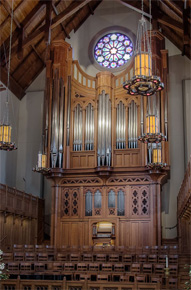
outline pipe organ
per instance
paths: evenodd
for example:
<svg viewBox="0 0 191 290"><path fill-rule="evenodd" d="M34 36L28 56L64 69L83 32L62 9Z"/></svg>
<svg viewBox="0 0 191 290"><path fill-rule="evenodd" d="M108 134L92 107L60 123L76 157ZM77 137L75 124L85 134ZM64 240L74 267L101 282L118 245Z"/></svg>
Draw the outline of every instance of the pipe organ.
<svg viewBox="0 0 191 290"><path fill-rule="evenodd" d="M167 110L167 93L162 92L150 97L127 95L122 86L123 82L132 75L132 64L119 74L115 76L110 72L100 72L95 76L91 76L83 72L77 61L72 60L72 51L70 45L62 40L57 40L52 43L50 58L47 62L47 89L45 101L45 116L44 129L45 141L44 150L47 157L47 166L46 177L52 180L52 206L51 229L51 244L60 247L64 245L97 245L102 243L128 246L161 245L161 186L168 179L169 163L168 141L163 142L159 145L145 144L139 141L139 136L146 132L148 127L166 134L168 125ZM158 49L153 49L153 60L159 72L163 82L167 84L167 52L163 50L163 40L160 33L155 33L152 44ZM168 165L165 169L155 172L145 166L153 160L160 160L161 156ZM109 235L101 238L102 234L96 235L96 225L111 225L112 229Z"/></svg>

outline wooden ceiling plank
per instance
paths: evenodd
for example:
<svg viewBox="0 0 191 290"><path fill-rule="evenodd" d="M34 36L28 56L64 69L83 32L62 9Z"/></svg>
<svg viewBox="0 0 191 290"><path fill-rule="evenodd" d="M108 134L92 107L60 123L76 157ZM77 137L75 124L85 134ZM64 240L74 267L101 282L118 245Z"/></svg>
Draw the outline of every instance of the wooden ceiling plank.
<svg viewBox="0 0 191 290"><path fill-rule="evenodd" d="M174 12L180 17L184 16L183 15L182 11L178 8L177 7L173 1L169 0L163 0L162 3L163 3L170 9Z"/></svg>
<svg viewBox="0 0 191 290"><path fill-rule="evenodd" d="M63 23L60 24L63 31L67 38L70 39L70 37L66 30L65 25L64 27ZM53 10L56 16L59 14L57 9L55 5L54 4L53 2L52 4Z"/></svg>
<svg viewBox="0 0 191 290"><path fill-rule="evenodd" d="M23 99L22 98L25 94L25 92L22 87L18 84L12 76L10 76L10 83L9 87L10 91L19 99ZM7 85L8 74L7 70L6 70L2 67L1 66L0 80L6 87Z"/></svg>
<svg viewBox="0 0 191 290"><path fill-rule="evenodd" d="M51 28L53 29L59 25L61 23L78 11L90 2L92 0L85 0L81 1L74 1L62 12L56 17L53 20L53 24L52 22Z"/></svg>
<svg viewBox="0 0 191 290"><path fill-rule="evenodd" d="M25 57L19 64L12 73L13 76L22 66L25 62L31 55L32 53L33 55L34 50L32 49L30 51ZM38 45L42 42L44 38L42 38L37 42L39 43L36 43L35 47L34 45L35 49L36 49ZM32 48L32 46L30 47Z"/></svg>
<svg viewBox="0 0 191 290"><path fill-rule="evenodd" d="M39 14L45 7L45 5L44 3L40 1L31 11L27 16L22 22L21 24L24 30L25 29L31 24L31 23ZM18 28L13 32L12 39L12 45L13 47L15 43L18 39L20 32L19 28ZM5 40L4 45L7 51L7 55L8 54L9 46L10 36ZM2 57L4 54L4 50L3 45L1 45L0 51L1 59L1 63L2 61ZM15 48L12 49L12 54L13 54L17 53L18 49L18 46L15 50ZM22 4L24 2L23 0Z"/></svg>
<svg viewBox="0 0 191 290"><path fill-rule="evenodd" d="M161 24L162 31L163 35L169 39L182 53L183 50L183 45L182 38L181 38L169 28L164 25ZM190 48L191 47L186 47L185 50L185 55L190 59L191 59Z"/></svg>
<svg viewBox="0 0 191 290"><path fill-rule="evenodd" d="M7 1L8 0L1 0L0 2L1 2L4 8L5 8L9 15L10 17L12 14L12 9ZM16 26L20 28L20 26L21 28L20 23L17 18L14 14L13 12L13 21L15 22Z"/></svg>
<svg viewBox="0 0 191 290"><path fill-rule="evenodd" d="M2 22L0 26L0 30L2 30L9 20L10 15L8 15L8 17ZM14 15L15 13L20 7L24 2L25 1L27 0L22 0L16 7L14 10Z"/></svg>
<svg viewBox="0 0 191 290"><path fill-rule="evenodd" d="M188 22L187 14L187 10L186 7L183 11L183 29L184 27L183 34L183 48L182 55L186 54L185 53L185 51L187 44L189 47L190 43L189 28L187 27L191 27L190 26Z"/></svg>
<svg viewBox="0 0 191 290"><path fill-rule="evenodd" d="M73 14L75 13L89 2L92 0L85 0L81 2L77 1L71 3L66 9L53 19L51 26L51 29L53 29ZM38 39L44 35L46 27L46 24L40 27L40 28L29 35L23 42L23 48L27 47L32 44ZM12 51L13 51L12 54L16 52L17 51L17 47L14 47Z"/></svg>
<svg viewBox="0 0 191 290"><path fill-rule="evenodd" d="M22 59L23 57L23 49L22 49L24 37L24 30L22 26L20 29L18 44L18 54L17 52L18 59Z"/></svg>
<svg viewBox="0 0 191 290"><path fill-rule="evenodd" d="M31 11L26 17L23 21L22 24L25 30L27 29L25 28L29 28L28 27L33 21L36 17L38 17L41 12L45 9L46 5L44 2L40 1L38 3Z"/></svg>
<svg viewBox="0 0 191 290"><path fill-rule="evenodd" d="M33 45L31 45L32 48L36 55L41 61L44 65L45 65L44 61L40 54L38 52L35 46Z"/></svg>
<svg viewBox="0 0 191 290"><path fill-rule="evenodd" d="M179 31L177 32L183 33L183 24L179 22L174 20L170 17L166 15L160 15L157 19L158 22L167 26L173 29L174 30Z"/></svg>

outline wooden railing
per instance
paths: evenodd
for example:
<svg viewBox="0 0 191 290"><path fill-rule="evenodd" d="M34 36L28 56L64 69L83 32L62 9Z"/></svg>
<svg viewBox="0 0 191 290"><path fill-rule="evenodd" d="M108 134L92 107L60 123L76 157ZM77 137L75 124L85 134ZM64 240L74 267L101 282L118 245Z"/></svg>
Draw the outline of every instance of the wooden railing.
<svg viewBox="0 0 191 290"><path fill-rule="evenodd" d="M178 211L177 209L178 217L179 218L183 218L181 217L188 218L191 216L190 203L191 205L191 158L190 160L182 183L177 199L177 203Z"/></svg>
<svg viewBox="0 0 191 290"><path fill-rule="evenodd" d="M95 86L96 78L89 75L84 72L81 68L78 62L79 61L73 61L73 80L75 80L83 87L87 89L91 89L95 90Z"/></svg>
<svg viewBox="0 0 191 290"><path fill-rule="evenodd" d="M15 188L12 188L4 184L0 184L0 221L1 225L0 230L0 237L2 238L0 241L0 246L8 245L10 246L16 243L25 244L29 244L42 243L44 236L44 200L37 197L31 194L28 194Z"/></svg>
<svg viewBox="0 0 191 290"><path fill-rule="evenodd" d="M15 188L12 188L4 184L0 184L0 201L1 199L0 206L0 210L3 211L24 216L33 218L37 218L38 216L38 206L39 198L30 194L28 194L19 190Z"/></svg>

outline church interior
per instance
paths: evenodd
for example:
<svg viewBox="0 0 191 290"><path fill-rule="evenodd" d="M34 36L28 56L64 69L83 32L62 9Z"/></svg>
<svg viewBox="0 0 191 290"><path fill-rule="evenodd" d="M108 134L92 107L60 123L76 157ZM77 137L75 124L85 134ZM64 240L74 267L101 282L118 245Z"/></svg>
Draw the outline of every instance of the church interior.
<svg viewBox="0 0 191 290"><path fill-rule="evenodd" d="M191 289L191 100L191 0L185 0L66 0L34 0L1 0L0 5L0 63L0 259L0 290L122 290Z"/></svg>

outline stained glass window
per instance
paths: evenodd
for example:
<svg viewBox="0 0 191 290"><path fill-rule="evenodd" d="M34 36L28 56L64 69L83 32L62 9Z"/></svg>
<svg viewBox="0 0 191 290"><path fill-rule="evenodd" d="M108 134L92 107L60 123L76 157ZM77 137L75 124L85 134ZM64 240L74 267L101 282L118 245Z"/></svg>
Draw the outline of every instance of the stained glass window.
<svg viewBox="0 0 191 290"><path fill-rule="evenodd" d="M133 53L133 44L129 37L121 33L110 33L100 38L102 39L99 39L95 46L94 51L94 56L99 65L103 66L103 67L112 69L117 68L123 65L128 62L131 57Z"/></svg>

